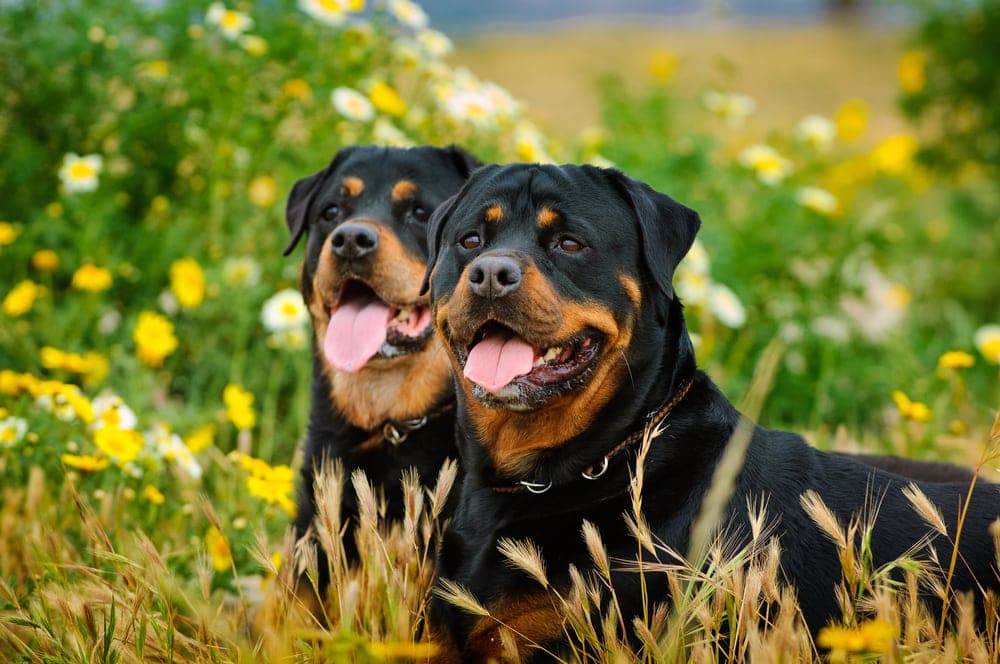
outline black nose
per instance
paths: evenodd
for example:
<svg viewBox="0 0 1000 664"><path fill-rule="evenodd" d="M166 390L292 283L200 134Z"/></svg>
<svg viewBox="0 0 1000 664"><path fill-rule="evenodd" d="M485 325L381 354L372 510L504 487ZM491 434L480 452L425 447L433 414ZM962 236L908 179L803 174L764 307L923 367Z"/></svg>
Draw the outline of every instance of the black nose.
<svg viewBox="0 0 1000 664"><path fill-rule="evenodd" d="M334 254L339 257L350 260L360 259L374 252L378 245L378 236L375 230L366 224L346 223L336 228L332 235L331 241Z"/></svg>
<svg viewBox="0 0 1000 664"><path fill-rule="evenodd" d="M471 290L477 295L488 298L498 298L503 297L517 290L522 282L522 272L520 266L514 259L504 256L482 256L474 260L470 266L468 278Z"/></svg>

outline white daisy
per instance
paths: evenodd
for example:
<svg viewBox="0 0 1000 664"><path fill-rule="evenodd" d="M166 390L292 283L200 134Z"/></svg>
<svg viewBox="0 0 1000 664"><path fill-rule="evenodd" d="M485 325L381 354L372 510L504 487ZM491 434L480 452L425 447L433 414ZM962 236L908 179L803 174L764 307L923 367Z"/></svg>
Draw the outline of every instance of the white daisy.
<svg viewBox="0 0 1000 664"><path fill-rule="evenodd" d="M73 193L94 191L98 186L98 178L103 166L103 158L97 154L86 155L82 157L74 153L69 153L65 156L58 175L66 191Z"/></svg>
<svg viewBox="0 0 1000 664"><path fill-rule="evenodd" d="M206 22L217 27L228 40L235 41L253 26L253 20L245 13L229 9L219 2L214 2L209 7L206 17Z"/></svg>
<svg viewBox="0 0 1000 664"><path fill-rule="evenodd" d="M831 120L819 115L807 115L794 127L794 135L800 141L809 145L818 150L823 151L831 146L836 136L836 126Z"/></svg>
<svg viewBox="0 0 1000 664"><path fill-rule="evenodd" d="M756 101L750 96L734 93L726 93L715 91L707 91L702 98L702 102L707 109L724 120L731 126L738 126L742 124L745 118L751 114L756 108Z"/></svg>
<svg viewBox="0 0 1000 664"><path fill-rule="evenodd" d="M12 447L23 439L27 432L28 424L25 419L11 416L0 420L0 447Z"/></svg>
<svg viewBox="0 0 1000 664"><path fill-rule="evenodd" d="M443 57L451 52L453 48L453 43L447 36L437 30L423 30L416 35L416 39L418 43L426 53L432 57L437 58Z"/></svg>
<svg viewBox="0 0 1000 664"><path fill-rule="evenodd" d="M373 125L372 139L374 144L396 147L410 147L415 144L408 136L394 125L386 118L380 116Z"/></svg>
<svg viewBox="0 0 1000 664"><path fill-rule="evenodd" d="M799 204L806 208L823 215L832 215L839 211L840 204L836 196L824 189L813 186L807 186L799 189L796 193L796 199Z"/></svg>
<svg viewBox="0 0 1000 664"><path fill-rule="evenodd" d="M229 285L254 286L259 283L261 272L260 266L251 256L228 258L224 264L223 271L224 279Z"/></svg>
<svg viewBox="0 0 1000 664"><path fill-rule="evenodd" d="M331 101L338 113L349 119L361 122L368 122L372 120L375 114L373 106L365 96L351 88L343 86L334 89L331 95Z"/></svg>
<svg viewBox="0 0 1000 664"><path fill-rule="evenodd" d="M124 401L120 396L109 391L104 391L92 401L92 408L94 415L94 420L91 426L91 430L97 430L106 426L110 426L120 429L134 429L137 425L138 421L134 412Z"/></svg>
<svg viewBox="0 0 1000 664"><path fill-rule="evenodd" d="M263 306L261 319L265 327L272 332L279 332L304 327L309 318L308 310L305 305L301 294L297 290L288 288L278 292L266 301Z"/></svg>
<svg viewBox="0 0 1000 664"><path fill-rule="evenodd" d="M340 0L299 0L298 5L300 9L311 17L324 24L330 26L335 27L343 25L347 17L347 3Z"/></svg>
<svg viewBox="0 0 1000 664"><path fill-rule="evenodd" d="M388 4L389 11L403 24L415 29L425 29L429 21L428 16L419 5L409 0L390 0Z"/></svg>
<svg viewBox="0 0 1000 664"><path fill-rule="evenodd" d="M730 328L738 328L743 326L746 321L746 311L739 299L729 288L721 284L714 284L709 287L708 298L708 308L719 321Z"/></svg>
<svg viewBox="0 0 1000 664"><path fill-rule="evenodd" d="M769 146L764 144L754 144L741 151L738 158L741 164L753 170L762 183L773 186L779 183L793 171L793 164Z"/></svg>

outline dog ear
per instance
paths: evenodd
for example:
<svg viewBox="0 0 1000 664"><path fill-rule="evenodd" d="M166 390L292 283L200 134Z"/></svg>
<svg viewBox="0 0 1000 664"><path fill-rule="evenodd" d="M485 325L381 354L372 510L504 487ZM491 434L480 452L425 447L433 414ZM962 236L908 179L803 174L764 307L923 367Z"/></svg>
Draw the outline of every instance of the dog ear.
<svg viewBox="0 0 1000 664"><path fill-rule="evenodd" d="M421 285L419 294L422 296L428 292L430 285L430 278L436 262L445 222L464 193L467 186L467 182L459 192L447 199L438 206L432 214L429 220L427 233L428 255L424 276Z"/></svg>
<svg viewBox="0 0 1000 664"><path fill-rule="evenodd" d="M471 173L483 164L475 157L467 152L459 146L453 144L443 149L451 157L458 171L462 177L467 179Z"/></svg>
<svg viewBox="0 0 1000 664"><path fill-rule="evenodd" d="M667 196L654 190L648 185L633 179L614 169L606 169L608 173L629 202L637 217L644 262L660 290L670 299L674 299L672 280L675 268L691 247L701 222L697 213Z"/></svg>
<svg viewBox="0 0 1000 664"><path fill-rule="evenodd" d="M289 255L293 250L306 230L308 225L307 215L311 204L322 183L326 180L328 175L338 168L340 164L350 152L351 148L344 148L337 153L326 168L312 175L297 181L293 186L286 204L286 222L292 237L289 243L283 252L284 257Z"/></svg>

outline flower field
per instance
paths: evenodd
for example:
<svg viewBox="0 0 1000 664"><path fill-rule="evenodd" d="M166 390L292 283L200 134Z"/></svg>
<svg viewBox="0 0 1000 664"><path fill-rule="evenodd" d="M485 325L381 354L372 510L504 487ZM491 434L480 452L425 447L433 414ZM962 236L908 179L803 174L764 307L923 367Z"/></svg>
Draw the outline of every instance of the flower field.
<svg viewBox="0 0 1000 664"><path fill-rule="evenodd" d="M363 569L340 570L329 630L284 631L263 643L248 633L250 614L292 553L284 531L295 508L296 451L308 418L310 319L297 289L298 258L285 256L284 198L295 180L322 168L337 149L355 143L461 145L484 161L571 161L618 167L699 211L704 229L676 278L702 366L734 400L754 404L763 425L803 430L820 447L957 461L997 478L1000 393L1000 197L996 188L997 105L953 69L963 28L976 33L1000 18L995 2L970 3L968 15L934 33L916 31L897 62L901 106L914 120L909 131L873 137L866 101L852 98L750 139L739 129L757 103L737 89L678 89L672 75L684 62L668 51L656 55L641 90L608 76L599 83L603 122L571 137L537 125L511 94L448 60L452 42L409 0L285 0L274 2L37 1L0 3L0 193L0 660L66 662L319 660L376 661L422 657L431 646L415 641L432 568L427 549L451 478L445 471L436 494L424 496L409 477L413 509L404 525L379 528L378 499L363 480L345 478L366 498L360 550L370 553ZM794 599L775 586L774 552L763 548L735 555L712 546L702 559L651 566L684 590L677 602L635 628L646 649L635 652L613 620L605 632L623 637L600 643L587 583L565 605L575 642L594 661L710 659L730 647L735 658L818 658L818 649L794 616ZM825 632L820 645L842 658L936 656L996 659L999 638L976 636L963 599L947 631L912 606L884 570L867 570L862 551L845 556L844 623ZM846 553L867 524L834 524ZM963 111L938 116L922 110L955 99ZM964 58L987 73L999 63L975 51ZM767 631L757 615L768 601L776 608ZM753 381L766 361L773 376L765 389ZM597 570L602 569L599 534L589 533ZM515 550L510 557L531 569L531 554ZM737 638L721 637L724 622Z"/></svg>

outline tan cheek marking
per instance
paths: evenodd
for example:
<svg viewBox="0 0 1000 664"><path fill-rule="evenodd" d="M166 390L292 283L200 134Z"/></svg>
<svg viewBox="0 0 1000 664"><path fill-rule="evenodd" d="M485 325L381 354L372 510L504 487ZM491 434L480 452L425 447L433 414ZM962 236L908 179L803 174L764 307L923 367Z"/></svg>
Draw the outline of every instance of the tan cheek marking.
<svg viewBox="0 0 1000 664"><path fill-rule="evenodd" d="M350 197L357 197L362 193L365 187L364 181L360 178L356 176L350 176L342 179L342 185Z"/></svg>
<svg viewBox="0 0 1000 664"><path fill-rule="evenodd" d="M636 314L640 313L642 301L641 290L636 280L625 274L619 274L619 281L626 293L626 295L632 304Z"/></svg>
<svg viewBox="0 0 1000 664"><path fill-rule="evenodd" d="M414 197L418 188L413 182L404 179L397 182L393 187L391 193L392 202L399 202Z"/></svg>
<svg viewBox="0 0 1000 664"><path fill-rule="evenodd" d="M503 209L498 203L487 208L484 215L487 222L497 222L501 220L503 216Z"/></svg>
<svg viewBox="0 0 1000 664"><path fill-rule="evenodd" d="M506 629L516 645L519 658L529 660L536 648L548 645L562 637L564 618L550 595L543 593L531 593L501 600L490 607L490 617L482 618L475 623L468 637L464 653L480 661L505 661L500 631Z"/></svg>
<svg viewBox="0 0 1000 664"><path fill-rule="evenodd" d="M539 226L544 228L549 226L555 222L559 217L558 213L550 208L544 207L539 210L537 217L537 221Z"/></svg>

